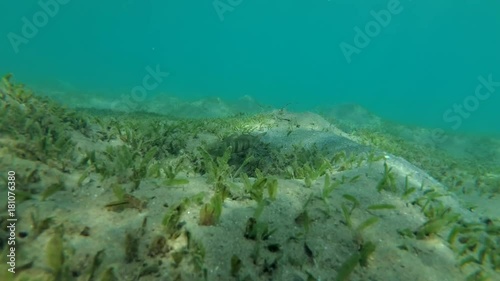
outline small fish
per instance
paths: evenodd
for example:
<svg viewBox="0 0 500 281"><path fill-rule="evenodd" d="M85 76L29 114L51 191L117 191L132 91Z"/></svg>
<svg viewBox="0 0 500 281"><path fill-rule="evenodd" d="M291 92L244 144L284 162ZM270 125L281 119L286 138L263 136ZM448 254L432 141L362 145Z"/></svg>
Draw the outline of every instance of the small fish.
<svg viewBox="0 0 500 281"><path fill-rule="evenodd" d="M146 206L147 202L139 199L129 194L125 194L123 200L114 201L107 204L104 207L113 209L121 206L130 208L134 208L140 211L138 212L141 212Z"/></svg>

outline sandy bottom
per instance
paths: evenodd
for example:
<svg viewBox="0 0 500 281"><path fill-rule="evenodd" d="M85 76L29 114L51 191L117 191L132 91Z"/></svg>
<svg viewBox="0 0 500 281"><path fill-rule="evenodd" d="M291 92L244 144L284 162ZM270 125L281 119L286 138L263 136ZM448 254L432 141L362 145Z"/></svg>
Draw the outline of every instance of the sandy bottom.
<svg viewBox="0 0 500 281"><path fill-rule="evenodd" d="M261 207L246 191L242 177L230 177L225 180L231 195L223 200L220 218L214 225L200 225L200 209L213 197L216 189L206 173L189 171L179 173L178 177L188 181L166 185L165 175L144 177L136 189L131 182L122 182L115 176L104 177L92 169L78 168L63 172L49 163L23 159L5 147L14 140L2 136L0 170L4 176L11 169L22 179L35 170L38 180L21 189L32 190L30 199L22 202L18 194L17 213L16 275L9 274L3 255L0 280L108 280L350 280L417 281L500 280L500 275L491 264L495 253L480 262L464 262L468 256L479 256L484 243L464 254L464 247L470 247L465 238L450 242L450 231L463 221L482 227L497 224L500 217L499 196L491 192L451 190L419 167L401 157L369 145L355 133L347 133L317 114L274 111L262 115L258 124L249 124L247 134L263 136L261 141L284 153L296 146L307 147L318 146L327 160L344 150L348 156L340 162L331 162L331 167L307 183L304 178L270 176L277 181L277 195L272 199L265 190ZM80 155L91 149L103 154L107 147L125 145L118 139L100 140L75 132L73 138ZM419 231L429 219L430 205L438 215L459 214L433 233L418 238ZM104 207L118 200L113 189L117 184L139 203ZM217 132L209 132L189 141L187 148L194 150L202 143L218 143ZM386 166L391 168L395 190L376 190L384 176ZM2 225L6 223L6 184L1 185ZM46 197L43 190L61 181L65 187ZM490 235L488 245L493 248L500 247L498 236ZM324 195L325 177L335 186L330 194ZM92 132L104 132L106 128L100 127ZM440 193L436 200L426 196ZM253 228L257 236L248 235ZM477 231L479 238L486 233ZM151 164L161 161L153 158ZM483 274L471 277L477 271ZM8 235L4 227L2 236ZM414 191L404 195L412 187Z"/></svg>

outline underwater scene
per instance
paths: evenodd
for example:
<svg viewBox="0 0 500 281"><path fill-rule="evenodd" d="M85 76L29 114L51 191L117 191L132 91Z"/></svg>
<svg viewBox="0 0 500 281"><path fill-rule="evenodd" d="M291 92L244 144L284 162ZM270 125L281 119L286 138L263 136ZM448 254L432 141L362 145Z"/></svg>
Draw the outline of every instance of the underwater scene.
<svg viewBox="0 0 500 281"><path fill-rule="evenodd" d="M0 281L269 281L500 281L500 27L499 1L325 0L310 1L258 0L163 1L157 0L43 0L1 2L0 55Z"/></svg>

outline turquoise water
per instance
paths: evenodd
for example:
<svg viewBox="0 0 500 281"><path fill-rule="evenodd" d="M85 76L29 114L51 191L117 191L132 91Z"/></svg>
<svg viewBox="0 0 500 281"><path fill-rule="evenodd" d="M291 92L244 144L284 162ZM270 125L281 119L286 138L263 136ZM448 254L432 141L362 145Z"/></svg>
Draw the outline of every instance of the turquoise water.
<svg viewBox="0 0 500 281"><path fill-rule="evenodd" d="M367 1L286 1L282 0L266 1L200 1L116 0L109 1L44 0L39 1L19 1L0 4L1 9L0 72L13 72L17 80L30 85L71 88L73 94L96 91L117 96L140 84L148 66L170 73L157 87L148 92L148 97L165 93L191 98L210 96L235 98L246 94L255 97L258 101L280 107L290 103L289 109L305 110L336 103L358 103L381 116L403 123L474 133L500 133L499 113L500 101L500 87L498 82L480 89L480 98L474 97L476 88L482 84L477 77L500 81L500 38L498 31L500 5L498 1L389 1L385 0ZM371 37L356 46L357 27L363 30L368 26ZM342 41L358 49L347 57L341 48ZM453 104L466 105L465 112L459 113ZM37 30L26 30L24 18ZM49 3L47 10L39 3ZM380 20L373 24L377 14Z"/></svg>

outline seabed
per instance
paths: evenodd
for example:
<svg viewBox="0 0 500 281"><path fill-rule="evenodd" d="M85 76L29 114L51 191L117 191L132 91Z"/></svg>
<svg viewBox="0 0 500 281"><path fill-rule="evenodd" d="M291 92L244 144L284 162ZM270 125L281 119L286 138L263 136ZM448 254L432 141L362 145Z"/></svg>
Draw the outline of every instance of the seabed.
<svg viewBox="0 0 500 281"><path fill-rule="evenodd" d="M413 280L417 281L500 280L500 140L495 138L451 135L443 142L433 141L431 130L389 123L356 106L316 113L293 113L283 109L262 109L258 112L232 112L219 100L204 100L182 105L184 112L199 112L201 108L216 116L191 118L156 108L154 112L119 112L103 109L68 109L48 98L38 96L5 75L0 86L0 193L0 251L0 280L94 280L98 281L123 280L285 280L289 281L338 280ZM10 263L12 248L15 254L15 270ZM9 226L16 219L13 239ZM8 193L9 182L15 182L15 189Z"/></svg>

